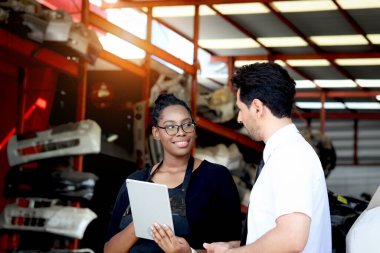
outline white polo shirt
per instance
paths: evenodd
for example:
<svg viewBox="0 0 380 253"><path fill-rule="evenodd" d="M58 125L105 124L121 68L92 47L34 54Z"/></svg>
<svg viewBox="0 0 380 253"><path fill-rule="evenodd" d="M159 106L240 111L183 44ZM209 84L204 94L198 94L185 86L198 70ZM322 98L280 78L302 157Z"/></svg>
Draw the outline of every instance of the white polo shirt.
<svg viewBox="0 0 380 253"><path fill-rule="evenodd" d="M311 218L311 226L307 244L303 252L314 253L329 253L332 251L331 236L331 227L329 205L326 185L324 173L319 158L313 149L299 132L294 124L290 124L276 131L267 142L263 153L263 157L265 164L258 179L254 185L251 193L248 214L248 225L247 244L251 243L255 241L267 232L276 226L276 219L283 215L298 212L303 213Z"/></svg>

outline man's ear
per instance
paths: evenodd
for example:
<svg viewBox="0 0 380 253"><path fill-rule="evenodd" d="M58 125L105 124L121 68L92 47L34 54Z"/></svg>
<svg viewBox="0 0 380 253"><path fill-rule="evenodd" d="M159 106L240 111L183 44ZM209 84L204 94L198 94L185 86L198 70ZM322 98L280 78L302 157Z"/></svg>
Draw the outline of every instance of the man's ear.
<svg viewBox="0 0 380 253"><path fill-rule="evenodd" d="M160 140L159 129L155 127L152 127L152 134L155 140Z"/></svg>
<svg viewBox="0 0 380 253"><path fill-rule="evenodd" d="M263 107L264 105L261 100L257 99L254 99L251 104L252 111L253 110L257 111L256 112L256 113L261 114L262 114L263 110Z"/></svg>

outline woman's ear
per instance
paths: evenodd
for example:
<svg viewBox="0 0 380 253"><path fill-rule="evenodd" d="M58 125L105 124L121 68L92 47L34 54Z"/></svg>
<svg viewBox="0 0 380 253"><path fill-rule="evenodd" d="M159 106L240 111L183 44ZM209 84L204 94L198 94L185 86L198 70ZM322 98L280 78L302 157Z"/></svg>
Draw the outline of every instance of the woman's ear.
<svg viewBox="0 0 380 253"><path fill-rule="evenodd" d="M152 134L155 140L160 140L159 129L155 127L152 127Z"/></svg>

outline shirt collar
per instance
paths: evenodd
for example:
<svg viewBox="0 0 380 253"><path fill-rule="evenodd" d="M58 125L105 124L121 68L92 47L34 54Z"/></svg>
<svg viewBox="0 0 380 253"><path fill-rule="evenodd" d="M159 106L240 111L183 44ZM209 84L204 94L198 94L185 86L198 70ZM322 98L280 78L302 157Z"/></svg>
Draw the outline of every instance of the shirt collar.
<svg viewBox="0 0 380 253"><path fill-rule="evenodd" d="M277 130L268 140L265 146L263 153L263 157L265 164L275 148L284 143L286 137L287 139L289 135L290 134L299 132L295 125L291 123Z"/></svg>

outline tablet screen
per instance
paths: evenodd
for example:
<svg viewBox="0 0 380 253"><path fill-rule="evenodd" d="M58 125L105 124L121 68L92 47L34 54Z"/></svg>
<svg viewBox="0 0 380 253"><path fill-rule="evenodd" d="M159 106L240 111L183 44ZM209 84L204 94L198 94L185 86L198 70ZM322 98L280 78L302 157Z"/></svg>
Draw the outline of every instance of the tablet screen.
<svg viewBox="0 0 380 253"><path fill-rule="evenodd" d="M168 189L166 185L159 184L131 179L127 179L126 181L134 225L135 229L135 233L137 237L153 240L151 233L151 228L154 223L165 224L171 228L174 231L172 216L169 197Z"/></svg>

